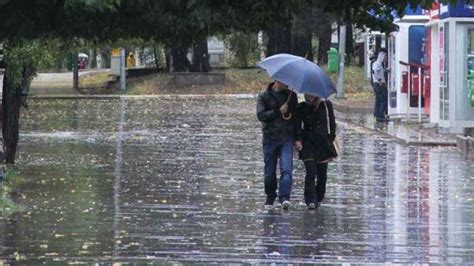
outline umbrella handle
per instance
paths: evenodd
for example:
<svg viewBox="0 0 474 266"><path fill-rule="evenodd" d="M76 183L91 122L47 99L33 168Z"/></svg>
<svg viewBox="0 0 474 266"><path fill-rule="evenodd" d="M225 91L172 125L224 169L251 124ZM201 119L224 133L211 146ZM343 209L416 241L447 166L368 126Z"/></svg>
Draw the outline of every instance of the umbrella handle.
<svg viewBox="0 0 474 266"><path fill-rule="evenodd" d="M286 115L282 115L282 119L286 121L287 121L291 120L292 116L292 113L287 113Z"/></svg>
<svg viewBox="0 0 474 266"><path fill-rule="evenodd" d="M292 90L291 88L290 93L288 97L286 102L284 103L287 104L288 104L290 100L293 93L294 93L293 88Z"/></svg>
<svg viewBox="0 0 474 266"><path fill-rule="evenodd" d="M292 113L288 112L286 115L282 114L282 119L286 121L287 121L291 120L292 116ZM294 92L292 89L291 91L286 102L284 103L287 104L288 104L290 100L292 95Z"/></svg>

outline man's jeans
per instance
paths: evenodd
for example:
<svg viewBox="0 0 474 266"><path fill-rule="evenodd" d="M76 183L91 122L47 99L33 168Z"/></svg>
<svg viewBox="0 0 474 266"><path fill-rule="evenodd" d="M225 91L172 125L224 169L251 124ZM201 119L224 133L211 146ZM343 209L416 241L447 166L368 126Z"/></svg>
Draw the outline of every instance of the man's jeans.
<svg viewBox="0 0 474 266"><path fill-rule="evenodd" d="M289 200L292 186L293 158L293 146L294 142L293 138L289 137L288 138L281 140L264 139L263 143L264 159L265 164L264 173L265 192L268 200L274 201L278 195L281 204L284 200ZM277 183L276 173L278 158L280 162L280 174L281 174L279 187ZM277 193L277 187L278 189L278 194Z"/></svg>
<svg viewBox="0 0 474 266"><path fill-rule="evenodd" d="M375 101L374 111L374 115L377 119L377 121L381 121L385 120L385 117L387 113L388 105L387 107L388 101L388 96L387 87L385 86L380 85L377 83L373 83L374 90L376 98Z"/></svg>

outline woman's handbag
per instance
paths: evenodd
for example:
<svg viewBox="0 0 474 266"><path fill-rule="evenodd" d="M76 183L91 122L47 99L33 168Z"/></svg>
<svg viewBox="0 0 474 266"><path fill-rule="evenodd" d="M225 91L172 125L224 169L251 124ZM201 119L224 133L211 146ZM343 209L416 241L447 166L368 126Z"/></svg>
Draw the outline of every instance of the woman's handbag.
<svg viewBox="0 0 474 266"><path fill-rule="evenodd" d="M341 154L341 147L337 138L337 136L332 143L332 144L337 155L336 156L333 160L340 156ZM328 133L330 136L331 132L330 123L329 111L327 107L326 102L324 102L324 105L326 110L327 122Z"/></svg>

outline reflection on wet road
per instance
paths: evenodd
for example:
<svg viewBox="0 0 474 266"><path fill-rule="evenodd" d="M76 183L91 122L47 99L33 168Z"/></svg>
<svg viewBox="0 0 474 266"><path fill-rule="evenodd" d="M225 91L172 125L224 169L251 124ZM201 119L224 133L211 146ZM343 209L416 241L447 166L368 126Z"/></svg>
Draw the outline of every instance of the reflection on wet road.
<svg viewBox="0 0 474 266"><path fill-rule="evenodd" d="M294 208L290 212L264 211L260 126L255 117L255 99L238 99L223 97L162 97L157 98L129 98L102 100L34 100L23 117L17 174L23 178L10 196L15 202L26 207L24 212L1 216L0 222L0 257L5 260L24 259L30 262L73 261L82 262L105 261L169 261L299 263L324 262L465 263L474 261L474 166L462 160L454 148L404 147L344 123L339 125L339 135L344 151L343 158L329 166L327 200L317 212L308 212L302 202L304 171L302 162L296 161L293 201Z"/></svg>

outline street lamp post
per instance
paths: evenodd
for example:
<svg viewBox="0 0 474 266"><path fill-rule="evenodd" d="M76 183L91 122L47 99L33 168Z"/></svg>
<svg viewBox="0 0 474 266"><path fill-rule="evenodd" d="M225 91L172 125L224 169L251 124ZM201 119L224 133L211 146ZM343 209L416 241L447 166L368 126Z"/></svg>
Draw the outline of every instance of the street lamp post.
<svg viewBox="0 0 474 266"><path fill-rule="evenodd" d="M125 62L126 58L125 53L125 49L123 48L121 48L120 55L120 88L123 93L126 89L126 77Z"/></svg>
<svg viewBox="0 0 474 266"><path fill-rule="evenodd" d="M344 84L345 61L345 54L346 34L346 25L341 25L340 27L339 48L340 57L339 64L339 70L337 82L337 92L336 97L339 98L343 98L345 97Z"/></svg>

